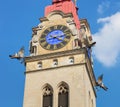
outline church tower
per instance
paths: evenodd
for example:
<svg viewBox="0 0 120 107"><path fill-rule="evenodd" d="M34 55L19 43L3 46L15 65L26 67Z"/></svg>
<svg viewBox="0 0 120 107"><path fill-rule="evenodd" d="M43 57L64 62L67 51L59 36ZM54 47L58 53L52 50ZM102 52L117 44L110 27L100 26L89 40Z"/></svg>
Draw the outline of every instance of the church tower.
<svg viewBox="0 0 120 107"><path fill-rule="evenodd" d="M93 63L91 53L91 47L95 44L92 40L89 25L86 19L79 19L77 13L78 9L75 4L72 0L53 0L52 5L45 7L45 16L42 18L40 18L40 24L36 27L32 29L33 31L32 37L30 43L30 56L26 57L25 56L26 73L25 71L26 78L25 83L24 100L23 107L96 107L96 93L94 87L96 83L94 74L93 69Z"/></svg>

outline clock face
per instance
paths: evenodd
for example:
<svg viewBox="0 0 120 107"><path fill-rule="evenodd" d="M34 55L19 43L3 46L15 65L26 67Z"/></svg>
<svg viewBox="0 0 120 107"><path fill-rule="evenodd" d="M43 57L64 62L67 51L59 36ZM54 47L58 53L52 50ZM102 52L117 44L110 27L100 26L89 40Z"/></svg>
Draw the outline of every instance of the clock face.
<svg viewBox="0 0 120 107"><path fill-rule="evenodd" d="M69 42L72 35L72 34L69 28L63 25L54 25L56 26L52 26L48 28L45 30L44 31L41 36L40 39L40 45L44 48L48 50L55 50L59 49L63 47Z"/></svg>

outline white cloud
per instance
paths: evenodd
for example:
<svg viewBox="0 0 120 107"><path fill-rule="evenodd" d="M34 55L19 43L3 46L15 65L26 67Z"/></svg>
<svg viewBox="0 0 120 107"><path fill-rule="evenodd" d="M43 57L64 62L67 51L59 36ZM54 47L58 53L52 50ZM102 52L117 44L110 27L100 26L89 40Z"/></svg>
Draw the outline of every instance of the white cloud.
<svg viewBox="0 0 120 107"><path fill-rule="evenodd" d="M98 19L98 24L101 24L101 22L103 26L101 27L97 33L93 34L94 39L97 43L94 49L94 52L95 56L97 59L98 60L106 66L109 66L107 67L115 65L117 61L118 56L119 58L120 50L120 12L118 12L113 15L109 17L103 18Z"/></svg>
<svg viewBox="0 0 120 107"><path fill-rule="evenodd" d="M109 10L110 4L110 2L108 1L104 1L106 2L102 2L100 5L99 3L97 11L99 14L103 14L108 8Z"/></svg>

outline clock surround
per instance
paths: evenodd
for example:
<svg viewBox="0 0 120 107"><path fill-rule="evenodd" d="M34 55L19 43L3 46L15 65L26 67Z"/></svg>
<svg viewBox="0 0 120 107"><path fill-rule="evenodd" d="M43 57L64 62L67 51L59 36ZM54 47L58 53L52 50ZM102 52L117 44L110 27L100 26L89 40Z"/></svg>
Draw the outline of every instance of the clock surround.
<svg viewBox="0 0 120 107"><path fill-rule="evenodd" d="M63 25L53 25L55 26L51 26L45 29L42 33L39 40L41 47L45 48L43 49L51 50L55 50L63 48L64 46L68 44L70 40L72 35L71 31L67 26Z"/></svg>

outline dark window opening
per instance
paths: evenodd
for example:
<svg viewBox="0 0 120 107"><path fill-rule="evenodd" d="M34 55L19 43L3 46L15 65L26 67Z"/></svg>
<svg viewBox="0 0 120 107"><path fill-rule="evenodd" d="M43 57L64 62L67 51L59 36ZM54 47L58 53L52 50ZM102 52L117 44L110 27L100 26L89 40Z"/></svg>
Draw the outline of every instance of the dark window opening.
<svg viewBox="0 0 120 107"><path fill-rule="evenodd" d="M52 107L53 105L53 91L50 86L46 86L43 90L43 107Z"/></svg>
<svg viewBox="0 0 120 107"><path fill-rule="evenodd" d="M51 95L45 95L47 96L43 96L43 107L52 107L52 102L53 96Z"/></svg>
<svg viewBox="0 0 120 107"><path fill-rule="evenodd" d="M63 83L64 84L61 84L59 88L58 99L58 107L69 107L69 90L67 85Z"/></svg>

